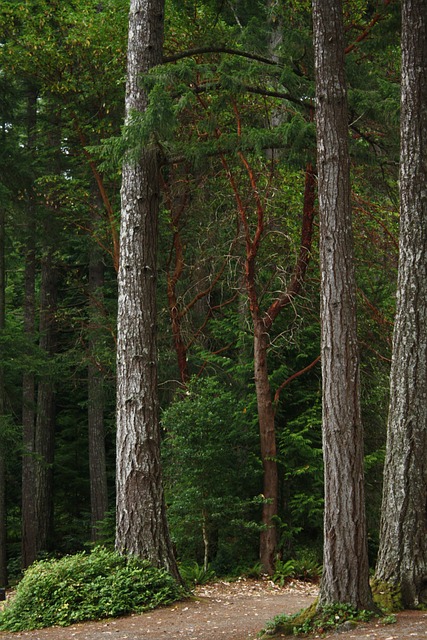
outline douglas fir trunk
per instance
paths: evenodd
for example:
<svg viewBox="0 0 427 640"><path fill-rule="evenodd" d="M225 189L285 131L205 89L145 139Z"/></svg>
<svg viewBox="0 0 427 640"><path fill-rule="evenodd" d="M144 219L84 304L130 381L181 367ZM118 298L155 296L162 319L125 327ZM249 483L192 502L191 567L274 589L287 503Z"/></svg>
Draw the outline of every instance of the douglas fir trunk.
<svg viewBox="0 0 427 640"><path fill-rule="evenodd" d="M321 343L323 394L323 435L325 491L324 530L324 565L319 604L349 603L358 608L373 608L370 590L365 517L363 460L363 434L360 412L359 389L359 361L356 325L356 295L354 275L348 139L348 120L346 86L344 71L344 45L342 8L340 0L314 0L313 9L316 80L316 113L318 160L321 272Z"/></svg>
<svg viewBox="0 0 427 640"><path fill-rule="evenodd" d="M153 565L166 568L179 579L167 526L160 463L160 439L157 382L157 345L156 288L158 216L160 193L159 164L156 148L146 148L138 161L124 161L122 183L122 210L120 243L117 364L117 513L116 546L120 552L132 554L149 559ZM127 123L133 111L144 112L147 106L147 96L141 85L141 75L162 61L163 39L163 0L131 0L129 24L128 65L126 104Z"/></svg>
<svg viewBox="0 0 427 640"><path fill-rule="evenodd" d="M396 314L390 387L390 403L378 564L376 574L378 580L400 587L403 604L408 608L418 605L424 593L427 580L427 514L426 510L427 500L427 80L427 0L404 0L402 8L402 65L400 199L400 252Z"/></svg>

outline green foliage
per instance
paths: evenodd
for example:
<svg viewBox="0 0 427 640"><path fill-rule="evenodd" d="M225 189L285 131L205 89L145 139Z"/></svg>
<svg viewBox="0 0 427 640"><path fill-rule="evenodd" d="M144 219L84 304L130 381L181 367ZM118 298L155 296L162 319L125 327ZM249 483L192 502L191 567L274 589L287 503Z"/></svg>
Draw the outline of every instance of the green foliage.
<svg viewBox="0 0 427 640"><path fill-rule="evenodd" d="M166 434L164 445L165 477L171 532L177 546L179 556L184 561L196 558L200 563L204 556L203 544L209 546L208 553L216 571L224 573L241 561L243 554L247 552L246 545L258 531L251 526L251 512L258 485L259 463L254 451L257 435L252 418L246 410L245 397L239 397L230 385L226 385L214 377L191 381L188 387L162 415L162 424Z"/></svg>
<svg viewBox="0 0 427 640"><path fill-rule="evenodd" d="M322 566L314 555L315 554L307 552L305 553L299 553L297 557L294 561L294 575L296 579L309 582L316 582L320 579L322 572Z"/></svg>
<svg viewBox="0 0 427 640"><path fill-rule="evenodd" d="M322 572L322 567L319 563L313 551L309 549L300 549L297 554L296 557L285 561L277 560L275 566L275 571L273 575L273 581L281 586L294 579L311 582L318 582Z"/></svg>
<svg viewBox="0 0 427 640"><path fill-rule="evenodd" d="M293 615L281 615L276 617L265 626L263 638L275 636L279 637L294 635L319 635L333 632L348 630L356 626L358 622L366 622L372 619L376 615L374 611L360 610L349 604L336 604L319 607L315 604Z"/></svg>
<svg viewBox="0 0 427 640"><path fill-rule="evenodd" d="M216 577L215 571L209 567L207 569L195 562L180 565L179 570L180 574L186 585L188 585L190 588L196 585L200 585L205 584L209 582L213 582Z"/></svg>
<svg viewBox="0 0 427 640"><path fill-rule="evenodd" d="M313 633L326 633L338 628L351 628L352 624L372 619L374 612L365 610L360 610L349 604L336 604L332 605L326 605L317 609L314 617L308 619L300 625L296 624L294 633L302 633L306 634Z"/></svg>
<svg viewBox="0 0 427 640"><path fill-rule="evenodd" d="M295 576L295 564L293 560L284 561L278 560L275 565L275 571L273 575L273 581L283 587L289 580Z"/></svg>
<svg viewBox="0 0 427 640"><path fill-rule="evenodd" d="M18 587L15 595L0 614L0 629L11 631L40 628L53 625L66 626L79 621L115 617L132 612L140 612L170 603L184 596L184 593L171 576L164 571L152 567L148 562L132 557L124 557L115 552L98 547L89 554L82 553L56 560L47 560L34 563L26 572Z"/></svg>
<svg viewBox="0 0 427 640"><path fill-rule="evenodd" d="M256 266L256 284L263 310L288 285L299 244L305 161L314 161L314 122L309 107L314 95L310 1L300 0L279 3L172 0L166 0L165 59L192 49L192 55L162 64L142 80L149 95L147 112L134 114L122 129L126 59L127 6L117 0L75 0L71 3L19 0L3 3L0 12L0 110L1 114L0 193L6 213L7 325L0 338L8 413L2 420L7 455L8 538L14 576L17 572L20 537L20 431L14 427L22 413L22 372L35 373L36 382L47 377L55 379L57 406L55 441L55 546L61 553L84 549L89 536L89 486L87 440L87 364L95 363L105 381L108 472L113 487L114 461L114 339L116 308L116 275L111 264L112 235L119 223L120 166L125 153L135 159L149 143L164 156L165 190L159 272L159 330L167 496L172 533L182 560L204 562L203 535L207 536L210 563L217 573L236 571L257 559L261 484L250 314L241 285L245 249L230 177L235 181L252 234L257 222L251 183L236 152L243 151L254 172L267 219ZM399 2L380 7L358 0L345 6L348 44L356 41L378 9L383 17L346 57L349 88L357 280L360 288L359 333L362 346L362 393L365 433L367 501L372 560L376 550L383 456L396 265L399 90ZM322 474L319 366L286 387L275 410L281 482L280 550L285 560L277 575L284 576L289 557L296 576L315 574L319 559L299 556L298 545L320 545L322 530ZM36 343L24 338L23 317L27 215L36 221L36 307L38 303L43 234L40 221L47 216L54 218L61 230L55 256L61 271L57 313L57 356L49 360ZM319 355L317 249L315 245L303 296L276 319L268 353L272 391ZM172 402L164 381L177 379L166 295L165 273L174 276L171 245L182 240L184 270L177 285L177 305L191 373L201 369L213 378L193 384ZM96 313L88 311L88 255L95 244L102 248L106 279ZM29 89L38 93L36 131L29 131L27 96ZM102 527L103 542L111 544L114 528L111 514ZM206 300L196 298L213 280L224 264L224 271ZM60 148L52 149L52 127L59 114ZM272 29L280 36L274 52L278 64L259 60L271 57ZM52 169L52 160L60 155L61 172ZM241 55L219 52L220 47L236 49ZM267 158L266 149L274 149L274 160ZM213 51L193 53L195 49L211 47Z"/></svg>

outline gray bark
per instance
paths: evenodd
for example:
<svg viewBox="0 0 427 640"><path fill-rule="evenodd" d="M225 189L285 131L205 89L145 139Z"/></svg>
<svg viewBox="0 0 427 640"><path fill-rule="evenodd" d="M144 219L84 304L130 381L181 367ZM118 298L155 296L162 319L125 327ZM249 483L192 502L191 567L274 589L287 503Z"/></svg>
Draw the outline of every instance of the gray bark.
<svg viewBox="0 0 427 640"><path fill-rule="evenodd" d="M117 499L116 548L121 552L147 558L156 566L163 567L179 578L167 526L160 460L160 439L157 379L157 325L156 290L158 215L160 196L159 163L156 149L146 148L138 162L125 161L123 167L121 197L120 263L118 277L117 398L117 462L116 479ZM127 122L133 110L144 111L147 106L147 96L139 81L140 75L162 62L164 0L130 0L126 105Z"/></svg>
<svg viewBox="0 0 427 640"><path fill-rule="evenodd" d="M397 300L390 385L391 397L390 401L380 537L380 546L376 574L377 579L400 586L404 606L411 607L418 605L427 579L427 515L426 511L427 499L427 189L427 0L404 0L402 7L401 147L400 178L400 237Z"/></svg>
<svg viewBox="0 0 427 640"><path fill-rule="evenodd" d="M359 361L356 320L356 294L354 273L348 137L348 119L346 85L344 70L344 45L342 7L339 0L313 0L313 9L317 107L316 111L319 195L321 272L321 339L323 399L323 435L325 495L324 528L324 565L319 604L349 603L358 608L372 608L372 600L370 591L364 497L363 451L363 434L360 411L359 386Z"/></svg>

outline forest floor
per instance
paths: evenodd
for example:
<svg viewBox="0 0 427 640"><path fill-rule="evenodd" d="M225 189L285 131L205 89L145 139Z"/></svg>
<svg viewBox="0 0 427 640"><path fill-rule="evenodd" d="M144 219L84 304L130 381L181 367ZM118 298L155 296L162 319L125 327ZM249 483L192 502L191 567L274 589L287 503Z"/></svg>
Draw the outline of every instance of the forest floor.
<svg viewBox="0 0 427 640"><path fill-rule="evenodd" d="M303 582L293 582L281 588L268 580L240 580L234 582L222 582L196 587L194 599L181 602L140 615L132 615L121 618L73 625L65 628L54 627L35 631L8 633L0 633L0 640L120 640L254 640L266 622L279 614L296 612L312 603L317 594L317 587ZM397 614L397 623L383 626L377 622L362 624L355 629L339 634L343 640L361 639L370 640L427 640L427 612L407 611ZM338 638L336 632L323 638Z"/></svg>

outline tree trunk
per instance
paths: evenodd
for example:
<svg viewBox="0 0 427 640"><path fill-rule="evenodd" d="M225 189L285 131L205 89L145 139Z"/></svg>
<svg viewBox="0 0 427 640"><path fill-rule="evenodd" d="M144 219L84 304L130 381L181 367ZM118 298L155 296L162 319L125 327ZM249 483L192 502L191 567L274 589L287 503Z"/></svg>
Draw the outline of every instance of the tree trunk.
<svg viewBox="0 0 427 640"><path fill-rule="evenodd" d="M166 568L179 580L179 576L168 531L160 461L160 430L158 410L157 369L157 324L156 291L158 218L160 194L159 164L156 149L146 147L138 162L125 161L123 167L121 197L122 207L118 285L117 393L117 470L116 476L117 502L116 547L120 552L147 558L153 565ZM126 99L126 117L128 122L133 110L144 112L147 106L147 96L140 84L140 76L162 61L164 12L164 0L131 0L129 20L128 64Z"/></svg>
<svg viewBox="0 0 427 640"><path fill-rule="evenodd" d="M34 494L37 528L37 551L50 551L53 538L53 467L55 423L55 392L52 372L48 372L43 380L39 381L37 393L37 411L35 449L36 454L34 486L35 490ZM53 249L49 248L42 261L41 276L40 309L40 348L45 352L48 364L56 350L56 312L57 290L57 273L53 260ZM46 237L50 238L50 225L46 223L45 228Z"/></svg>
<svg viewBox="0 0 427 640"><path fill-rule="evenodd" d="M35 463L35 379L34 372L30 370L23 373L22 390L23 453L22 462L22 538L21 545L22 567L26 568L34 562L37 556L37 538L34 493ZM23 316L24 334L28 345L33 345L35 340L35 290L36 268L35 238L36 228L36 210L31 186L27 195L25 264L24 269L24 307ZM35 134L37 102L37 91L30 87L28 91L27 102L28 148L31 153L35 147Z"/></svg>
<svg viewBox="0 0 427 640"><path fill-rule="evenodd" d="M93 243L89 261L89 313L91 328L89 341L88 388L88 429L89 451L90 496L91 504L91 540L96 541L99 537L98 524L105 518L108 507L108 496L105 443L103 378L96 363L97 331L97 325L100 317L99 308L103 301L104 267L98 247Z"/></svg>
<svg viewBox="0 0 427 640"><path fill-rule="evenodd" d="M35 456L35 377L33 371L23 372L22 391L23 456L22 462L22 565L25 569L34 562L37 556L35 503L34 498ZM29 344L35 340L35 277L36 273L35 256L35 229L34 216L28 222L27 246L25 256L24 279L25 283L24 306L24 332L26 339ZM28 214L34 213L34 208L30 206L28 210Z"/></svg>
<svg viewBox="0 0 427 640"><path fill-rule="evenodd" d="M411 608L419 605L427 580L427 547L426 542L427 520L427 412L426 391L427 369L427 149L427 0L404 0L402 7L401 147L400 182L400 254L396 313L390 386L390 401L380 534L380 544L376 575L376 579L400 586L404 606Z"/></svg>
<svg viewBox="0 0 427 640"><path fill-rule="evenodd" d="M6 480L5 457L5 444L3 440L0 449L0 587L5 587L8 581L7 564L7 555L6 551L7 545L7 521L6 498ZM0 205L0 336L3 332L5 327L5 305L6 301L5 296L5 213L4 208ZM0 363L0 423L4 419L5 411L5 392L4 371L2 363Z"/></svg>
<svg viewBox="0 0 427 640"><path fill-rule="evenodd" d="M260 535L260 561L264 570L270 575L274 573L277 548L277 524L274 519L278 513L278 497L279 489L275 427L275 419L270 382L268 375L267 353L269 336L262 321L258 318L253 318L254 334L254 368L260 439L261 458L263 466L263 495L264 499L262 515L263 528Z"/></svg>
<svg viewBox="0 0 427 640"><path fill-rule="evenodd" d="M356 293L354 272L348 141L348 120L346 86L344 72L344 48L342 8L339 0L313 0L313 9L317 107L316 114L317 133L320 224L321 282L321 340L323 391L323 430L325 497L324 528L324 566L319 601L320 606L332 603L349 603L358 608L373 608L370 590L364 496L363 443L359 393L359 360L356 321Z"/></svg>

